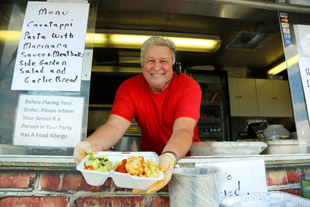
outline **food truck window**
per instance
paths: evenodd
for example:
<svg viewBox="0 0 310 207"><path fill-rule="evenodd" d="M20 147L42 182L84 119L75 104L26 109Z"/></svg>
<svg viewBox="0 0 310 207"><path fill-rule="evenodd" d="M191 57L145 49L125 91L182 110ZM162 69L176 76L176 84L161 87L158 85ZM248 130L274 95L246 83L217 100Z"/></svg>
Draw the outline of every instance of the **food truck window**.
<svg viewBox="0 0 310 207"><path fill-rule="evenodd" d="M95 0L79 1L75 3L67 1L62 3L54 1L19 1L18 3L6 1L1 4L1 10L0 21L1 25L0 34L0 143L0 155L72 155L74 146L86 137L92 53L92 39L90 34L94 31L96 12Z"/></svg>

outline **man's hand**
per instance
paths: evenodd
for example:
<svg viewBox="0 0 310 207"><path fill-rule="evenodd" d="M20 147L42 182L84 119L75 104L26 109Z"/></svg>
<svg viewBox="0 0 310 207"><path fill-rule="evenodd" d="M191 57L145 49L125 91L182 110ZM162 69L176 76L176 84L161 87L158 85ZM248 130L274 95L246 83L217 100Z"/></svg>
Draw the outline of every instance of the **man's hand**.
<svg viewBox="0 0 310 207"><path fill-rule="evenodd" d="M94 148L91 145L88 141L83 141L81 142L75 147L73 155L74 160L77 166L83 159L84 159L87 154L91 153L95 154Z"/></svg>
<svg viewBox="0 0 310 207"><path fill-rule="evenodd" d="M165 186L170 180L172 176L173 170L176 163L176 158L174 154L169 152L168 152L159 156L159 170L163 172L164 172L164 179L159 181L158 181L151 186L150 186L148 190L145 190L133 189L133 193L144 194L151 194L156 192Z"/></svg>

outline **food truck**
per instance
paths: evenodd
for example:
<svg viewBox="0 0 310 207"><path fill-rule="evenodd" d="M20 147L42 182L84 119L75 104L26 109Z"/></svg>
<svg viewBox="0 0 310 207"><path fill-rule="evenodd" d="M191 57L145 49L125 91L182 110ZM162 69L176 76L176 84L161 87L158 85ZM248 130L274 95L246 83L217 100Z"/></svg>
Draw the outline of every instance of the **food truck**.
<svg viewBox="0 0 310 207"><path fill-rule="evenodd" d="M308 206L310 194L307 190L310 161L309 153L310 131L308 107L309 73L310 5L305 1L283 1L279 0L257 1L192 1L118 1L89 0L65 1L23 1L2 1L0 9L0 117L0 206L34 205L75 206L177 206L175 196L180 196L183 203L190 206L183 194L195 194L200 202L209 202L198 196L208 188L218 192L217 203L228 207L227 202L240 202L244 199L254 199L251 195L258 194L264 196L273 192L275 196L296 200L302 206ZM120 84L127 79L141 73L140 50L142 42L150 36L163 36L175 41L181 72L190 76L198 82L202 90L202 97L198 130L201 142L193 143L190 156L185 156L177 162L172 184L151 195L133 194L130 187L136 187L137 183L125 185L130 179L116 173L104 174L104 183L90 183L82 168L77 168L72 156L75 146L90 135L107 120L112 107L116 91ZM140 152L141 132L137 121L133 120L121 140L107 152L111 157L113 165L131 153L157 159L157 155ZM215 167L226 175L218 179L218 186L206 183L203 175L196 177L203 185L189 185L178 192L175 187L184 178L182 173L185 168L201 169ZM199 39L208 43L193 43ZM182 38L188 45L177 42Z"/></svg>

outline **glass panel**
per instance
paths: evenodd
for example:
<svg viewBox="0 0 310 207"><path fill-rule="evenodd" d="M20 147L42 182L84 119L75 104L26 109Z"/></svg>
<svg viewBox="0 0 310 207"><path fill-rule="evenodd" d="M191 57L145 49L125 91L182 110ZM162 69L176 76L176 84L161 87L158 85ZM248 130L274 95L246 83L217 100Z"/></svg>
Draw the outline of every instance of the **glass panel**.
<svg viewBox="0 0 310 207"><path fill-rule="evenodd" d="M302 83L300 73L300 69L295 55L302 55L298 53L298 47L301 43L296 41L296 32L294 29L294 25L310 25L310 21L309 14L297 13L290 12L280 11L279 16L282 38L284 49L288 75L293 106L293 108L296 126L296 130L299 143L299 149L301 153L309 152L310 141L309 137L310 135L310 131L306 105ZM295 57L296 61L291 62Z"/></svg>
<svg viewBox="0 0 310 207"><path fill-rule="evenodd" d="M200 118L198 124L198 133L201 141L213 140L214 141L227 141L231 139L230 118L229 112L229 108L227 84L228 83L226 70L222 72L191 70L187 70L187 74L189 75L199 83L202 91L202 98L200 112Z"/></svg>
<svg viewBox="0 0 310 207"><path fill-rule="evenodd" d="M80 107L82 111L77 112L81 118L81 136L83 140L87 135L87 124L90 80L90 70L92 59L92 39L86 44L83 59L82 78L80 91L70 91L70 92L35 90L11 90L12 79L17 56L17 51L27 4L27 1L9 2L0 3L0 21L1 25L0 32L0 115L0 155L16 155L20 154L35 155L72 155L73 151L73 147L64 147L61 144L54 146L50 143L46 143L46 146L42 145L39 146L34 143L27 145L27 136L25 135L22 141L26 143L21 145L14 145L14 134L16 119L19 107L19 100L24 100L32 103L30 108L24 107L23 110L32 110L33 114L28 117L21 116L23 123L22 128L34 127L33 133L30 133L29 136L37 136L38 132L32 124L31 126L31 120L35 119L42 122L42 126L47 127L51 127L54 117L47 117L40 114L40 110L45 110L36 106L35 103L43 104L43 102L54 105L54 110L63 110L59 105L68 98L74 101L68 104L74 104L75 100L81 101ZM88 14L87 33L90 34L95 32L95 23L97 12L97 0L89 0L90 9ZM55 129L55 138L60 139L65 138L58 135ZM69 114L61 117L65 119L71 117ZM80 129L73 129L68 127L64 130L70 130L74 131ZM67 123L71 120L62 120L62 123ZM60 129L60 126L55 126L53 126L62 131L64 128ZM29 118L29 125L25 124ZM48 97L48 99L40 99L43 97ZM67 109L63 111L70 113ZM88 74L86 69L89 69ZM44 137L42 132L41 137ZM85 3L86 1L79 1ZM63 125L62 127L67 127Z"/></svg>

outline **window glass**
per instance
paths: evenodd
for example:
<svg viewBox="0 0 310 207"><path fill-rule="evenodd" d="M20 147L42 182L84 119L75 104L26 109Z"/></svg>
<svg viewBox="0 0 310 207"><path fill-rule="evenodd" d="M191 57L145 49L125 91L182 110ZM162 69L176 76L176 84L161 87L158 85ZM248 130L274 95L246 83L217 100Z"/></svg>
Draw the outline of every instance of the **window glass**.
<svg viewBox="0 0 310 207"><path fill-rule="evenodd" d="M0 155L72 155L73 151L73 143L67 143L66 139L78 141L87 137L87 125L90 79L90 74L92 59L92 41L91 37L82 50L82 57L81 82L79 90L45 90L41 88L36 88L29 90L11 90L12 82L16 63L22 65L22 62L17 63L18 54L18 48L27 5L27 1L5 1L0 3L0 89ZM94 29L96 13L96 0L82 1L78 3L89 3L89 10L86 16L87 34L93 33ZM40 64L40 61L35 62L32 55L23 62L24 69L19 68L19 72L27 74L44 73L35 67L31 67L31 65ZM67 73L64 61L61 68L57 62L57 57L53 64L50 61L44 62L42 57L42 71L44 66L50 70L54 70L61 74ZM35 55L46 50L37 45L47 45L52 49L52 45L58 45L41 39L42 41L32 41L33 45L37 46ZM45 19L34 19L33 24L39 24ZM66 12L65 7L58 5L59 12ZM45 3L62 4L61 2L50 1L52 2L40 1ZM45 77L38 77L36 80L44 82ZM71 36L79 36L72 30ZM66 29L70 28L70 19ZM58 24L58 31L62 30ZM47 67L47 66L55 65L55 67ZM71 137L77 134L77 138ZM46 22L50 25L55 23ZM60 79L64 81L71 81L67 80Z"/></svg>

